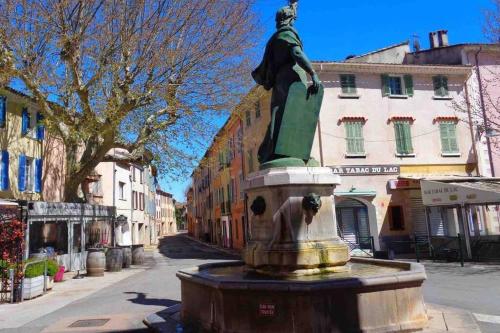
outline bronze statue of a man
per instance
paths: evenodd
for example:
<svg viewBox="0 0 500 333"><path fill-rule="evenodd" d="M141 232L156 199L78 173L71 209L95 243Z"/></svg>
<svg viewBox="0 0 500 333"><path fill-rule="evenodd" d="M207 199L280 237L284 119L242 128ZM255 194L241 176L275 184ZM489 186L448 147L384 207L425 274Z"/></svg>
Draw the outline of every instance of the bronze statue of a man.
<svg viewBox="0 0 500 333"><path fill-rule="evenodd" d="M277 31L267 43L263 60L259 67L253 71L252 75L255 81L267 90L273 89L271 104L271 121L266 136L259 149L259 160L262 165L272 161L283 160L283 166L289 165L298 166L297 161L302 161L303 165L307 164L312 146L323 95L323 87L309 60L303 50L303 46L297 31L293 26L297 16L296 0L289 5L282 8L276 14ZM312 86L308 88L306 72L312 79Z"/></svg>

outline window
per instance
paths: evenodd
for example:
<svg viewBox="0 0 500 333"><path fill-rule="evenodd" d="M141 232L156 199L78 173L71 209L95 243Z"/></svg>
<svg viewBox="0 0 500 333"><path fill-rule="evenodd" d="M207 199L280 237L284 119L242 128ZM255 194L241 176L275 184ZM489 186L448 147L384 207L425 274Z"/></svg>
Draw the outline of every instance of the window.
<svg viewBox="0 0 500 333"><path fill-rule="evenodd" d="M133 165L131 168L132 180L134 183L136 180L136 169Z"/></svg>
<svg viewBox="0 0 500 333"><path fill-rule="evenodd" d="M119 194L119 199L121 200L125 200L125 183L123 182L119 182L118 186Z"/></svg>
<svg viewBox="0 0 500 333"><path fill-rule="evenodd" d="M403 230L405 229L404 220L404 215L402 206L390 206L388 212L390 227L391 230Z"/></svg>
<svg viewBox="0 0 500 333"><path fill-rule="evenodd" d="M448 86L448 81L447 77L443 76L435 76L434 78L433 76L433 81L435 96L440 97L446 97L449 95Z"/></svg>
<svg viewBox="0 0 500 333"><path fill-rule="evenodd" d="M143 184L144 182L144 170L139 170L140 180L140 184Z"/></svg>
<svg viewBox="0 0 500 333"><path fill-rule="evenodd" d="M244 178L242 173L240 171L239 176L239 200L243 200L244 198L244 193L243 189L244 183Z"/></svg>
<svg viewBox="0 0 500 333"><path fill-rule="evenodd" d="M363 129L364 121L346 121L345 124L346 135L347 147L347 156L365 156L363 133Z"/></svg>
<svg viewBox="0 0 500 333"><path fill-rule="evenodd" d="M231 179L231 202L236 202L236 183L235 179Z"/></svg>
<svg viewBox="0 0 500 333"><path fill-rule="evenodd" d="M134 210L137 210L138 206L137 208L137 193L138 192L134 191L132 193L132 206Z"/></svg>
<svg viewBox="0 0 500 333"><path fill-rule="evenodd" d="M256 118L260 118L261 116L261 107L259 99L255 104L256 116Z"/></svg>
<svg viewBox="0 0 500 333"><path fill-rule="evenodd" d="M251 126L251 113L250 111L246 111L246 126L249 127Z"/></svg>
<svg viewBox="0 0 500 333"><path fill-rule="evenodd" d="M340 75L340 83L342 91L342 94L348 95L355 94L357 93L356 84L355 75Z"/></svg>
<svg viewBox="0 0 500 333"><path fill-rule="evenodd" d="M451 121L444 121L439 123L441 140L442 151L443 155L450 154L458 154L459 152L456 134L456 123Z"/></svg>
<svg viewBox="0 0 500 333"><path fill-rule="evenodd" d="M139 209L142 211L144 211L145 206L144 197L144 193L139 193Z"/></svg>
<svg viewBox="0 0 500 333"><path fill-rule="evenodd" d="M236 239L239 239L239 230L238 219L235 219L234 221L235 233Z"/></svg>
<svg viewBox="0 0 500 333"><path fill-rule="evenodd" d="M26 185L25 190L29 192L33 192L34 188L34 169L33 165L34 161L33 158L26 157L25 175L25 179Z"/></svg>
<svg viewBox="0 0 500 333"><path fill-rule="evenodd" d="M5 96L0 96L0 128L5 128L6 124L7 110L7 101Z"/></svg>
<svg viewBox="0 0 500 333"><path fill-rule="evenodd" d="M92 183L92 195L94 196L101 197L103 196L102 185L102 176L99 176L99 179L96 181Z"/></svg>
<svg viewBox="0 0 500 333"><path fill-rule="evenodd" d="M384 96L395 97L401 97L406 98L407 96L412 97L414 93L413 79L411 75L406 75L402 76L398 75L382 75L382 87Z"/></svg>
<svg viewBox="0 0 500 333"><path fill-rule="evenodd" d="M394 124L396 144L397 151L397 155L413 155L414 152L412 144L411 129L411 120L405 121L395 121Z"/></svg>
<svg viewBox="0 0 500 333"><path fill-rule="evenodd" d="M254 171L254 166L253 151L254 150L250 149L247 154L248 154L248 172L250 173Z"/></svg>

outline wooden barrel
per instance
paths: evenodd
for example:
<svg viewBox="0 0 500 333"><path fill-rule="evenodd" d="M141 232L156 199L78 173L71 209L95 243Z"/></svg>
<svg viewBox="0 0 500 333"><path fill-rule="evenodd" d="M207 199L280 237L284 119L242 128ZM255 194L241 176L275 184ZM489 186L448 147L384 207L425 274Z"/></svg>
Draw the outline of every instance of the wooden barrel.
<svg viewBox="0 0 500 333"><path fill-rule="evenodd" d="M105 268L106 262L105 254L104 253L104 249L100 248L88 248L87 253L86 266L87 276L98 277L103 276Z"/></svg>
<svg viewBox="0 0 500 333"><path fill-rule="evenodd" d="M108 248L108 249L106 253L106 267L107 271L112 272L118 272L122 270L123 262L123 252L121 248L117 247Z"/></svg>
<svg viewBox="0 0 500 333"><path fill-rule="evenodd" d="M131 266L132 262L132 250L130 246L121 246L121 247L123 254L123 268L128 268Z"/></svg>
<svg viewBox="0 0 500 333"><path fill-rule="evenodd" d="M132 264L137 265L142 265L144 262L144 247L141 243L141 245L132 245Z"/></svg>

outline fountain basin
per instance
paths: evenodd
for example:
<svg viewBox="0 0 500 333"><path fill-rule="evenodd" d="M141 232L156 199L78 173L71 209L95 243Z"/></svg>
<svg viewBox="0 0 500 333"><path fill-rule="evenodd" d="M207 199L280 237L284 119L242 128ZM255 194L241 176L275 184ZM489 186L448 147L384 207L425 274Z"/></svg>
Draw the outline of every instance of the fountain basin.
<svg viewBox="0 0 500 333"><path fill-rule="evenodd" d="M244 262L238 261L203 265L197 268L182 270L176 274L181 279L182 302L181 318L185 326L195 331L208 332L288 332L386 332L417 331L425 327L427 319L421 288L426 276L424 267L420 264L359 258L352 258L348 264L350 268L349 272L320 274L311 276L295 276L285 277L267 276L247 269Z"/></svg>

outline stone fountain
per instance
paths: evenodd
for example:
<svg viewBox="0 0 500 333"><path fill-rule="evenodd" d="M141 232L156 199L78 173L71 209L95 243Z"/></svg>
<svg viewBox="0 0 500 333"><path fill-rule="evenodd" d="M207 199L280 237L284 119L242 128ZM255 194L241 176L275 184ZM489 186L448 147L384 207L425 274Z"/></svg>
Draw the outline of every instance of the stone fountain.
<svg viewBox="0 0 500 333"><path fill-rule="evenodd" d="M289 5L279 10L276 18L278 31L268 42L263 62L252 74L257 83L273 91L271 106L272 120L259 151L261 170L247 177L245 189L251 212L249 216L249 239L241 261L210 264L178 272L182 290L181 320L184 326L192 331L237 333L264 332L396 332L418 331L426 326L427 318L421 288L426 276L423 266L411 263L355 258L350 258L348 246L338 237L335 216L334 190L341 180L330 168L319 167L317 162L309 158L323 96L323 88L302 48L302 44L293 24L296 17L297 1L292 1ZM306 73L312 78L313 84L308 86Z"/></svg>

